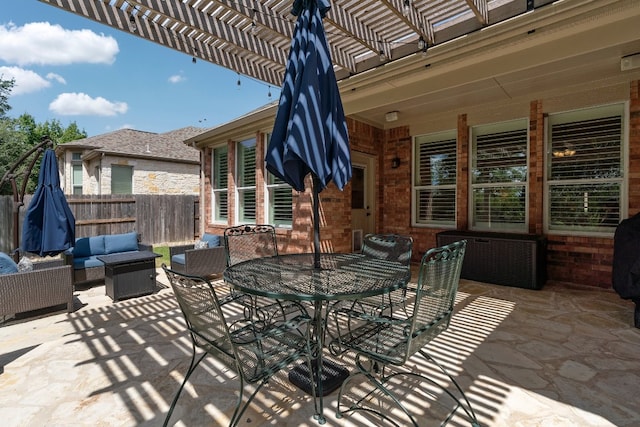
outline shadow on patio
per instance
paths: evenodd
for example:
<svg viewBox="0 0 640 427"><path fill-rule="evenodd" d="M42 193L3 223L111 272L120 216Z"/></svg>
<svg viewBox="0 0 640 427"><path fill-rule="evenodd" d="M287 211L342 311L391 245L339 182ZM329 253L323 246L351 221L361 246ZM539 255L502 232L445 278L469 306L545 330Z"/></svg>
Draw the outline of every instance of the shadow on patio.
<svg viewBox="0 0 640 427"><path fill-rule="evenodd" d="M632 306L612 292L571 288L560 284L548 284L542 292L462 281L451 328L430 345L430 352L458 377L483 426L630 426L637 423L640 413L632 401L640 390L640 368L637 362L640 331L632 327ZM108 426L160 425L190 360L191 344L184 331L182 316L169 288L152 295L112 303L107 297L97 297L73 314L62 314L7 324L0 329L2 372L0 376L0 416L9 426L64 425ZM225 425L233 411L238 382L232 373L208 357L192 376L175 410L171 421L186 426ZM244 415L241 426L314 426L312 400L289 383L282 372L264 388ZM349 426L378 425L378 420L359 415L335 419L336 391L325 400L326 425ZM404 397L439 415L443 409L425 385L414 388L407 382ZM457 416L450 425L468 425ZM424 413L425 425L437 425ZM77 296L84 304L87 296L81 291ZM415 363L415 369L430 369ZM159 281L167 280L161 271Z"/></svg>

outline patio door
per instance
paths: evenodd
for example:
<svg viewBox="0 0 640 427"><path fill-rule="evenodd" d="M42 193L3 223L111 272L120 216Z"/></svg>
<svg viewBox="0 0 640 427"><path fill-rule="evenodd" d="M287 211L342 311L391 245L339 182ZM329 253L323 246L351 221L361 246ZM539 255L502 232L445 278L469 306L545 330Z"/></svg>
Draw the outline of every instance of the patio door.
<svg viewBox="0 0 640 427"><path fill-rule="evenodd" d="M352 199L351 203L352 219L352 250L357 253L361 248L361 240L364 235L375 232L375 216L376 208L375 204L376 200L375 195L375 157L362 153L352 152L352 168L353 172L351 181L352 187Z"/></svg>

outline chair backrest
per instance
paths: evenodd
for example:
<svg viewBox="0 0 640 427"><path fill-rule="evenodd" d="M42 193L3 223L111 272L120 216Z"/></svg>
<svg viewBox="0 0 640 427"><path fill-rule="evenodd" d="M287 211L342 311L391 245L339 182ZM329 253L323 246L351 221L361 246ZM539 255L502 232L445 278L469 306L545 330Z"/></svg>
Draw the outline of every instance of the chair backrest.
<svg viewBox="0 0 640 427"><path fill-rule="evenodd" d="M397 261L405 265L409 266L411 261L413 241L411 237L394 234L367 234L363 240L362 253L368 256L389 261Z"/></svg>
<svg viewBox="0 0 640 427"><path fill-rule="evenodd" d="M466 248L466 239L428 250L423 257L421 262L417 286L415 290L415 297L409 337L407 358L423 347L440 333L448 328L452 314Z"/></svg>
<svg viewBox="0 0 640 427"><path fill-rule="evenodd" d="M241 225L225 229L224 234L224 238L227 255L227 267L251 259L278 255L275 228L270 225Z"/></svg>
<svg viewBox="0 0 640 427"><path fill-rule="evenodd" d="M229 331L219 300L213 287L209 281L200 277L185 275L169 269L164 264L162 267L166 274L182 312L194 345L211 354L235 372L239 373L235 355Z"/></svg>

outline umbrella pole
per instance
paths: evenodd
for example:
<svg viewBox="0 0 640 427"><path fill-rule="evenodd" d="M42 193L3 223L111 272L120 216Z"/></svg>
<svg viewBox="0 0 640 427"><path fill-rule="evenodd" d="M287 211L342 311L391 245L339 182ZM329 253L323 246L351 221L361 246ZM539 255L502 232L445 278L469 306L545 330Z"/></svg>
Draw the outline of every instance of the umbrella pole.
<svg viewBox="0 0 640 427"><path fill-rule="evenodd" d="M313 196L313 221L314 243L314 269L320 269L320 254L321 250L320 245L320 223L319 200L319 194L320 182L318 178L315 174L312 174L313 180L312 190Z"/></svg>

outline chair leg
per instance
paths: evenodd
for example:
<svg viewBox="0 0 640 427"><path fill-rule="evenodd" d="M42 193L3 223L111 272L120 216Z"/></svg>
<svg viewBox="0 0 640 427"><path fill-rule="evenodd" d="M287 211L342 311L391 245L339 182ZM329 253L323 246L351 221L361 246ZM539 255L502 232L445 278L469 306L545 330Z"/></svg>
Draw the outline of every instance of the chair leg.
<svg viewBox="0 0 640 427"><path fill-rule="evenodd" d="M369 360L370 368L366 368L362 362L358 353L355 360L358 371L348 377L343 383L338 396L336 417L341 419L344 412L350 412L359 411L371 413L395 426L400 427L404 425L398 424L389 416L379 411L361 406L361 403L374 394L377 389L393 400L397 407L403 411L411 421L413 427L419 427L416 420L399 400L384 384L396 374L389 376L382 376L379 380L371 373L377 363ZM340 411L340 406L343 394L347 384L355 377L361 375L365 376L375 388L360 399L345 411Z"/></svg>
<svg viewBox="0 0 640 427"><path fill-rule="evenodd" d="M435 365L448 377L457 390L466 405L452 393L433 381L430 380L431 383L438 386L456 402L457 406L452 412L449 417L451 417L457 408L462 408L471 423L471 427L480 427L480 426L473 409L468 399L462 389L457 382L440 363L424 350L420 350L419 353L426 359ZM445 423L448 422L448 418Z"/></svg>
<svg viewBox="0 0 640 427"><path fill-rule="evenodd" d="M379 380L374 373L375 367L375 362L369 360L370 368L365 367L360 358L360 354L356 355L356 364L358 371L348 377L343 383L338 396L336 417L341 418L343 413L347 412L358 411L369 412L396 426L401 426L387 415L379 411L361 406L362 402L366 400L378 390L391 399L399 409L403 411L411 421L412 425L415 427L419 426L416 420L395 395L384 385L391 379L397 376L402 375L413 377L424 380L435 386L449 396L456 404L454 408L440 425L443 426L449 422L459 407L462 408L470 422L471 427L481 427L470 403L462 389L454 378L448 373L444 367L425 351L421 350L420 353L423 357L436 366L449 378L451 382L456 388L461 397L459 398L440 383L420 373L403 371L395 372L388 374L384 374L384 366ZM349 382L355 377L361 375L365 376L375 388L360 399L344 411L340 410L343 393L346 389Z"/></svg>
<svg viewBox="0 0 640 427"><path fill-rule="evenodd" d="M162 427L167 427L172 414L176 404L182 391L190 376L195 369L208 353L203 353L196 361L196 347L192 342L192 356L189 368L186 373L185 377L179 389L175 395L169 410L167 414L164 422Z"/></svg>
<svg viewBox="0 0 640 427"><path fill-rule="evenodd" d="M262 386L267 380L264 380L257 386L255 391L250 397L246 404L241 408L244 391L244 381L242 376L240 374L239 378L240 382L240 390L238 398L235 409L229 424L230 427L235 427L238 423L241 417L249 404L255 395Z"/></svg>

